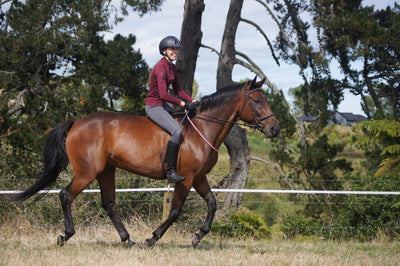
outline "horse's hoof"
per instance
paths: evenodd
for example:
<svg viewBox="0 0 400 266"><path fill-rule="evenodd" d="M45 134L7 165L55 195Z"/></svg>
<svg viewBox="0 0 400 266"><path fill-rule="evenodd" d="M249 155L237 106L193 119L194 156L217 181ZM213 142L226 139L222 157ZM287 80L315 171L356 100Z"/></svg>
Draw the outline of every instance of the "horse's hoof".
<svg viewBox="0 0 400 266"><path fill-rule="evenodd" d="M191 237L191 243L193 248L196 248L200 242L200 240L197 234L193 234Z"/></svg>
<svg viewBox="0 0 400 266"><path fill-rule="evenodd" d="M57 239L57 245L62 246L65 244L65 237L61 235L59 235Z"/></svg>
<svg viewBox="0 0 400 266"><path fill-rule="evenodd" d="M143 248L150 248L154 247L154 241L152 239L149 239L145 240L145 241L143 245Z"/></svg>
<svg viewBox="0 0 400 266"><path fill-rule="evenodd" d="M128 239L128 243L126 244L128 244L128 248L132 248L132 247L136 246L136 242L135 242L130 239Z"/></svg>

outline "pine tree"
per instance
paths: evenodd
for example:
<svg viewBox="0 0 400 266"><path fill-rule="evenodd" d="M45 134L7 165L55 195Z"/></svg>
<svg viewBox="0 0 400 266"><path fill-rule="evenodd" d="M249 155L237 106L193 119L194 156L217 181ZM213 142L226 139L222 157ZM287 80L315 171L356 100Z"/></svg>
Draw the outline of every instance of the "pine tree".
<svg viewBox="0 0 400 266"><path fill-rule="evenodd" d="M132 98L136 102L133 110L137 112L143 108L146 87L145 83L148 77L148 67L140 53L132 48L136 40L132 35L126 37L118 35L112 40L105 42L102 32L112 29L110 25L123 19L109 2L104 0L84 1L74 1L52 0L47 1L31 0L29 1L13 1L7 10L0 9L0 147L2 155L0 162L0 175L14 176L32 174L41 166L36 164L41 160L41 153L45 137L44 133L65 119L76 119L98 110L115 110L115 103L124 98ZM143 14L151 10L157 10L162 0L151 0L147 1L123 1L122 13L127 15L128 7ZM109 19L116 17L115 22Z"/></svg>

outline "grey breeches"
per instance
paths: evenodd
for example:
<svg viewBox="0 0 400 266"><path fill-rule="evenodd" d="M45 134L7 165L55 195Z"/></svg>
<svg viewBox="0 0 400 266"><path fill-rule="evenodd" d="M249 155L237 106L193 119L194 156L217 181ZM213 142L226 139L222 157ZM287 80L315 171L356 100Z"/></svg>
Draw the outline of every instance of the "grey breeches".
<svg viewBox="0 0 400 266"><path fill-rule="evenodd" d="M156 124L166 131L171 135L171 141L180 146L183 136L182 131L179 125L173 118L170 113L175 110L167 104L166 104L162 106L151 106L149 105L145 106L145 111L148 117Z"/></svg>

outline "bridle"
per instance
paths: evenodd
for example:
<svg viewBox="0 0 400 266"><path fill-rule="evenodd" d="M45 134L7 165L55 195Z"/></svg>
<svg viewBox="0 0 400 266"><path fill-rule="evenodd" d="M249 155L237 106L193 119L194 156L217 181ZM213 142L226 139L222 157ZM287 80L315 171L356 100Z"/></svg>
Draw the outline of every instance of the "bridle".
<svg viewBox="0 0 400 266"><path fill-rule="evenodd" d="M257 91L261 91L261 89L256 89L251 90L249 94L245 88L245 94L246 100L241 108L239 115L240 118L247 102L254 119L255 123L255 125L253 125L245 123L235 122L215 117L204 114L198 114L200 115L217 120L223 122L225 122L233 124L242 125L251 128L255 128L261 131L262 131L262 126L259 124L263 121L273 116L276 116L274 112L268 115L261 117L261 115L255 109L250 100L249 95Z"/></svg>
<svg viewBox="0 0 400 266"><path fill-rule="evenodd" d="M255 121L256 125L252 125L244 123L235 122L211 116L204 114L200 114L200 115L217 120L218 121L225 122L233 124L242 125L252 128L256 128L262 132L262 128L260 124L263 120L267 119L271 117L276 115L274 113L264 116L260 118L260 115L251 103L251 101L249 97L250 94L257 91L262 91L259 89L253 89L248 94L246 88L245 90L245 94L248 105L251 112ZM191 120L188 111L186 111L185 115L180 124L179 123L179 127L185 119L187 117L190 123L200 136L211 148L217 152L218 152L218 149L217 149L209 142L207 140L197 128ZM242 113L246 104L246 101L244 101L243 105L239 114L239 118L241 118ZM197 115L196 118L200 118Z"/></svg>
<svg viewBox="0 0 400 266"><path fill-rule="evenodd" d="M261 91L261 89L257 88L259 89L255 89L251 90L248 94L247 90L245 90L245 94L247 102L249 106L249 108L252 114L256 125L249 125L249 127L251 127L256 128L261 131L262 129L261 125L259 124L263 121L273 116L276 116L275 113L272 113L268 115L261 117L261 116L257 111L252 104L250 99L249 96L251 94L258 91ZM239 117L241 118L242 113L244 109L246 102L244 102L240 112Z"/></svg>

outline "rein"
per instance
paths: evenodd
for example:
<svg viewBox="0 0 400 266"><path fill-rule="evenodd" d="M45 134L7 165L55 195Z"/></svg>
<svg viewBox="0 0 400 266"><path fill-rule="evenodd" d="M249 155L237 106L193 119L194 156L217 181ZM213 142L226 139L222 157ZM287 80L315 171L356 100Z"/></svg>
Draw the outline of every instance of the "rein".
<svg viewBox="0 0 400 266"><path fill-rule="evenodd" d="M215 148L202 134L194 124L190 118L191 117L187 116L188 120L193 127L200 136L211 148L217 152L218 152L218 149ZM187 114L190 112L186 111L186 115Z"/></svg>
<svg viewBox="0 0 400 266"><path fill-rule="evenodd" d="M255 89L248 93L245 89L245 96L251 112L255 121L256 125L252 125L250 124L231 121L211 116L204 114L198 114L219 121L233 124L240 125L251 128L255 128L261 131L262 129L260 123L265 120L273 116L276 116L274 112L268 115L264 116L260 118L260 114L255 109L250 100L249 95L254 92L259 91L261 91L261 89ZM200 136L211 148L217 152L219 150L215 148L202 134L194 124L188 115L189 111L185 110L185 115L179 125L180 127L186 117L192 126ZM239 117L241 117L243 111L246 104L246 102L244 102L240 112ZM196 116L197 118L201 119L200 117Z"/></svg>

